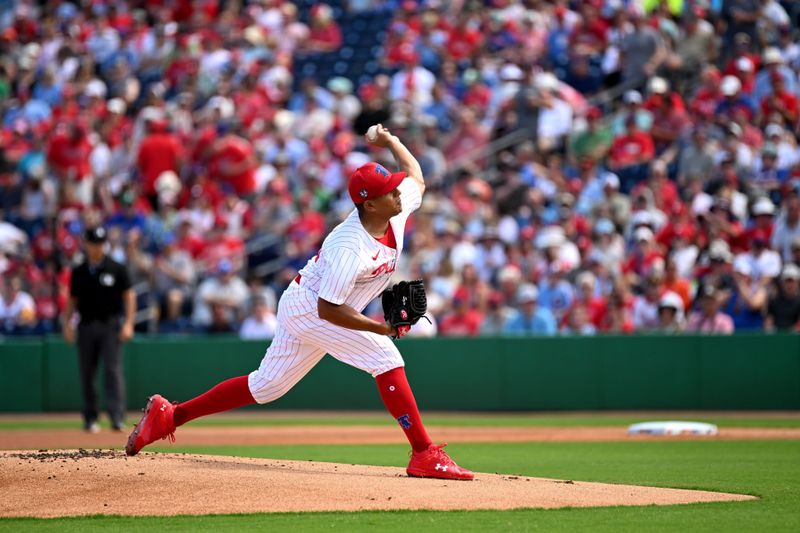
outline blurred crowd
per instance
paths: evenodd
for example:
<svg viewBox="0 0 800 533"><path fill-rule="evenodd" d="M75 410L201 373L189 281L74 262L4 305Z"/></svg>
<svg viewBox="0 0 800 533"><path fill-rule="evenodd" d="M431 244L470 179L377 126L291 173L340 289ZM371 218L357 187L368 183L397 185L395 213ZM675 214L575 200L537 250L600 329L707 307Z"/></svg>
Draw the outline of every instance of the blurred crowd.
<svg viewBox="0 0 800 533"><path fill-rule="evenodd" d="M366 146L361 137L370 125L381 122L402 139L421 162L428 187L423 206L408 223L406 253L396 277L425 279L432 325L421 321L411 335L523 335L767 331L800 329L800 87L799 2L795 0L505 0L304 2L183 0L0 2L0 334L53 333L69 292L70 268L81 259L83 230L103 224L108 230L108 254L128 267L137 294L139 331L170 333L238 333L247 338L268 338L274 333L276 299L319 246L324 235L353 208L346 191L347 174L370 159L391 165L391 155ZM302 73L297 65L352 55L346 43L375 41L375 74L345 71L323 80ZM365 312L379 317L377 304Z"/></svg>

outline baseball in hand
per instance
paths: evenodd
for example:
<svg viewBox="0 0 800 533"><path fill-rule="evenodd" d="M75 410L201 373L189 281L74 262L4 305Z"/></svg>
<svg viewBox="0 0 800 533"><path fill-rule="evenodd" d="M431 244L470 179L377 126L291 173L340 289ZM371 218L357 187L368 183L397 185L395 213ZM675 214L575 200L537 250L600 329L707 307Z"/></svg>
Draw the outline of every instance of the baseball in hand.
<svg viewBox="0 0 800 533"><path fill-rule="evenodd" d="M378 136L378 125L372 125L368 130L366 134L366 139L370 142L374 142L377 140Z"/></svg>

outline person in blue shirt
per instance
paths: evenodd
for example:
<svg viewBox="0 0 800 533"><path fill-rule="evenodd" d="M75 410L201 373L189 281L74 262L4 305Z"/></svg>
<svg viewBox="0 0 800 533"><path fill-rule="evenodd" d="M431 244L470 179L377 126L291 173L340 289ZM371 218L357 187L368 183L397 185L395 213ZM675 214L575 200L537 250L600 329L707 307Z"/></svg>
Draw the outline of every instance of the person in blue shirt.
<svg viewBox="0 0 800 533"><path fill-rule="evenodd" d="M557 330L555 318L549 310L537 306L538 295L538 291L535 285L530 284L526 284L519 287L517 299L520 307L520 311L510 316L504 327L504 333L511 335L555 335Z"/></svg>

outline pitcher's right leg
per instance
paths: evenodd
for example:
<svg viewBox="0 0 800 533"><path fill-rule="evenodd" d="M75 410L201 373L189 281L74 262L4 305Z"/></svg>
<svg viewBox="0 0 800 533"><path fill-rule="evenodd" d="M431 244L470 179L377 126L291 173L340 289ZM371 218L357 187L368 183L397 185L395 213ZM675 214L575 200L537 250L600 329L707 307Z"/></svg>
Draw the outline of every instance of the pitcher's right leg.
<svg viewBox="0 0 800 533"><path fill-rule="evenodd" d="M258 369L246 376L240 376L221 382L205 393L189 401L175 405L159 395L150 397L141 419L130 435L126 447L127 455L135 455L145 446L160 439L169 438L174 441L174 432L177 427L195 418L255 403L266 403L276 400L291 389L325 354L324 350L300 341L280 326Z"/></svg>

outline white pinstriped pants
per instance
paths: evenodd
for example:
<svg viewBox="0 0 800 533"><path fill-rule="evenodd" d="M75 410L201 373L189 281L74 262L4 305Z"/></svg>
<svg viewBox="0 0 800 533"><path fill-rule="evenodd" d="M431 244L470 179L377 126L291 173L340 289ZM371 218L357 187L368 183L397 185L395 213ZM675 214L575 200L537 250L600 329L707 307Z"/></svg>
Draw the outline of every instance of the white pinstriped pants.
<svg viewBox="0 0 800 533"><path fill-rule="evenodd" d="M275 336L258 369L249 374L248 385L253 398L260 404L271 402L284 395L328 353L339 360L369 373L374 377L393 369L404 366L402 357L390 338L369 332L350 330L318 318L315 295L293 282L281 297L278 307L278 325Z"/></svg>

